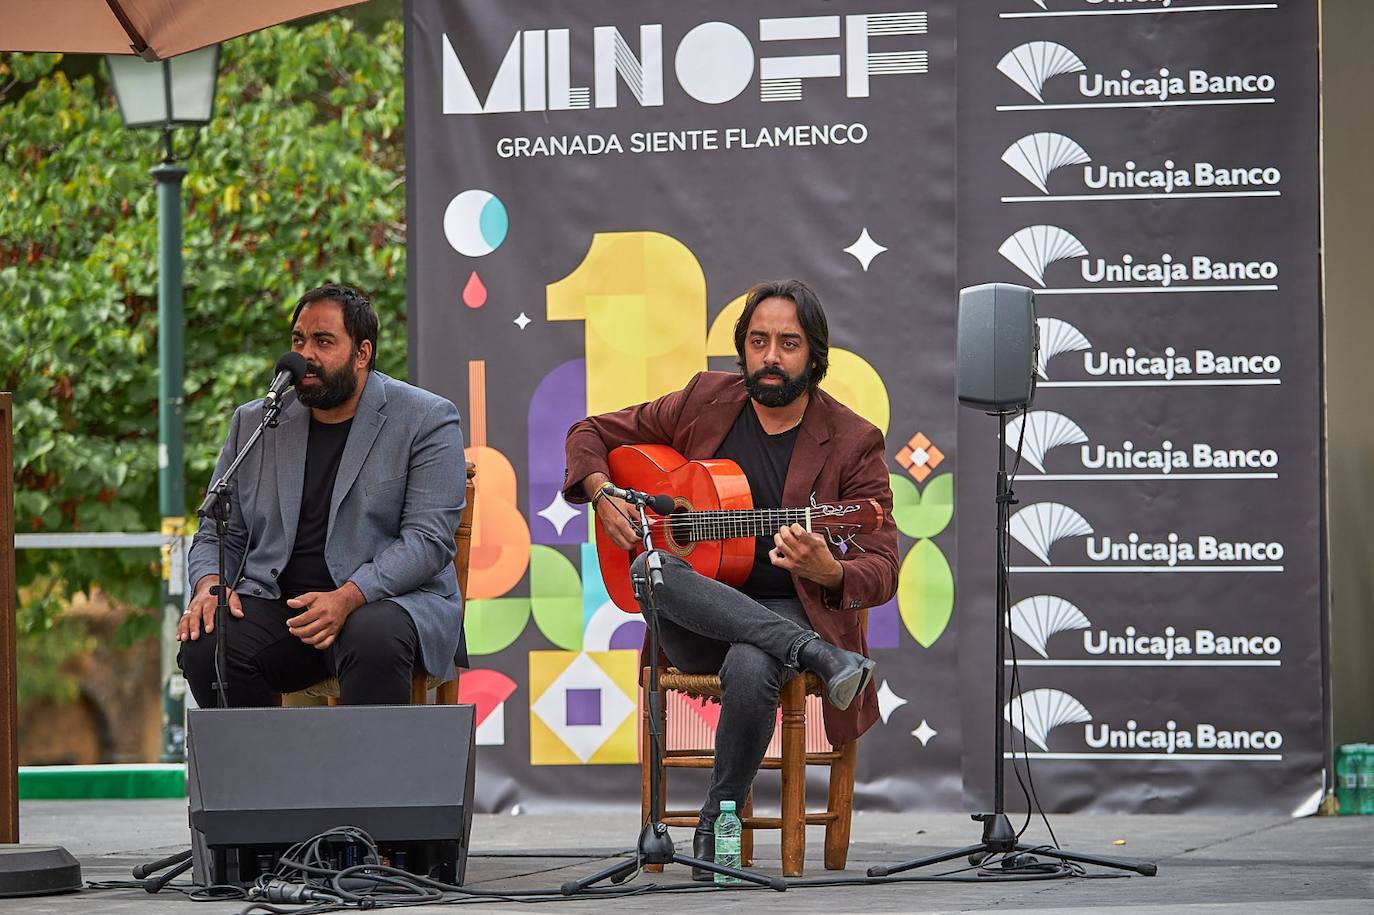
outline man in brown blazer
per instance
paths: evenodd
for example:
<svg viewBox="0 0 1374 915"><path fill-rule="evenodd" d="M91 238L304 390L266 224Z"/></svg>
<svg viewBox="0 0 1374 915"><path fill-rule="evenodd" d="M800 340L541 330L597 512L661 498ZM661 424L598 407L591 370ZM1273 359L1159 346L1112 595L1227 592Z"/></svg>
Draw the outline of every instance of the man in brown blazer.
<svg viewBox="0 0 1374 915"><path fill-rule="evenodd" d="M712 828L722 800L744 801L772 734L781 685L802 670L816 671L826 685L825 726L835 746L861 735L878 717L876 692L857 611L889 601L898 580L897 535L890 523L875 532L860 534L844 553L799 525L780 528L772 538L758 538L752 574L739 590L696 574L684 561L665 555L657 621L662 648L673 665L689 673L720 673L723 696L712 779L693 845L695 857L713 860ZM667 444L689 459L731 458L742 467L756 508L801 507L816 502L875 498L889 517L892 504L882 432L818 388L828 366L828 326L818 298L804 283L793 280L756 285L749 293L734 335L742 374L701 372L683 389L647 403L580 421L568 432L564 497L570 502L589 502L615 544L627 549L639 542L630 506L606 492L609 450L624 444ZM694 868L693 878L711 880L711 874Z"/></svg>

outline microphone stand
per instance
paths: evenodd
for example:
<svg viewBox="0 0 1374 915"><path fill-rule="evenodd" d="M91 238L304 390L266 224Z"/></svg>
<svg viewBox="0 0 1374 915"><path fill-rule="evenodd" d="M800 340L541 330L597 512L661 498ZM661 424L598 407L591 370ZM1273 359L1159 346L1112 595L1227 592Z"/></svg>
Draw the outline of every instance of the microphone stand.
<svg viewBox="0 0 1374 915"><path fill-rule="evenodd" d="M213 685L219 709L228 709L225 625L229 615L229 594L233 584L228 582L225 549L234 477L243 461L261 439L266 428L276 428L283 405L280 397L265 399L263 419L220 479L213 484L198 510L198 515L202 520L212 516L216 525L219 583L211 588L217 599L214 618L215 636L214 660L215 678ZM144 882L144 889L151 895L161 891L166 883L191 867L193 850L188 849L157 861L136 866L132 874ZM167 872L155 877L149 875L170 867Z"/></svg>
<svg viewBox="0 0 1374 915"><path fill-rule="evenodd" d="M214 617L215 637L214 665L215 675L213 686L217 699L217 708L228 708L227 688L225 626L229 613L229 594L233 584L228 581L226 565L225 545L232 506L233 479L241 464L260 440L265 429L277 427L279 415L283 408L280 397L269 398L264 401L263 419L220 479L213 484L198 510L198 515L202 520L212 516L216 525L219 583L210 589L217 597Z"/></svg>
<svg viewBox="0 0 1374 915"><path fill-rule="evenodd" d="M1045 856L1064 862L1073 862L1133 871L1144 876L1155 876L1157 869L1154 863L1119 859L1075 852L1056 847L1021 842L1005 811L1004 798L1005 767L1003 709L1005 678L1006 625L1009 612L1009 507L1016 502L1006 467L1006 413L999 413L998 453L999 457L996 485L997 525L996 614L996 640L994 685L994 812L973 814L972 819L983 824L981 840L976 844L910 860L896 865L870 867L866 872L870 878L886 876L967 856L972 865L979 865L991 855L1018 852Z"/></svg>
<svg viewBox="0 0 1374 915"><path fill-rule="evenodd" d="M663 587L662 554L653 547L651 530L646 513L646 503L653 497L631 491L627 495L638 511L645 556L643 567L632 565L631 574L634 593L649 632L649 663L646 700L649 704L648 726L650 753L650 814L638 837L635 859L612 865L582 879L564 883L560 889L563 896L573 896L606 879L617 885L631 877L644 865L683 864L770 888L777 891L786 891L787 883L782 878L766 876L678 853L662 819L662 804L660 778L664 736L659 729L662 699L658 689L658 669L659 645L657 592Z"/></svg>

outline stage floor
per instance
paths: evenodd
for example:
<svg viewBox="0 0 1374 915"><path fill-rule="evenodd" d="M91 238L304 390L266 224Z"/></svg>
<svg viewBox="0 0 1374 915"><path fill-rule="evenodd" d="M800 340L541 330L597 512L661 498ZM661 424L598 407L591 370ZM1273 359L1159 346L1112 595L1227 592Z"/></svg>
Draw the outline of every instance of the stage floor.
<svg viewBox="0 0 1374 915"><path fill-rule="evenodd" d="M1082 852L1157 861L1159 876L987 884L928 883L854 887L795 887L784 893L756 890L646 896L622 899L562 900L536 906L502 901L482 905L478 911L560 913L660 913L671 908L714 913L745 904L750 912L806 913L981 912L1019 908L1061 912L1100 912L1110 907L1129 907L1132 913L1174 912L1189 908L1238 913L1302 912L1306 915L1374 912L1374 817L1288 819L1253 817L1059 815L1050 819L1063 846ZM619 813L474 817L466 886L495 892L553 887L596 870L632 846L638 817L629 809ZM21 803L22 842L64 845L81 861L85 880L128 879L132 865L170 854L187 843L185 801L29 801ZM860 877L870 864L895 862L974 842L978 830L965 816L948 814L857 814L847 874ZM194 903L168 891L153 897L140 890L89 890L65 896L0 901L0 913L172 915L240 911L244 902ZM766 872L780 873L776 834L763 833L757 846L758 866ZM821 830L813 827L809 834L807 878L828 876L821 863ZM673 865L664 874L641 876L639 882L689 883L685 869ZM1029 842L1048 841L1042 823L1027 832ZM405 911L434 913L452 910L451 906L422 906ZM691 844L688 830L673 830L681 849Z"/></svg>

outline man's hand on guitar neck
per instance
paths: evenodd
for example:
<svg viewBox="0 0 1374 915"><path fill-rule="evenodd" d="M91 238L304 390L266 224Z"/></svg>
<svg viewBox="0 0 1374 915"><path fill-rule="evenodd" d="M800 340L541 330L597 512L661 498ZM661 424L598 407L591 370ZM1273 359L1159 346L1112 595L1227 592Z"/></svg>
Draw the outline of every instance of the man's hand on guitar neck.
<svg viewBox="0 0 1374 915"><path fill-rule="evenodd" d="M592 473L583 482L584 492L593 503L593 509L601 523L603 528L618 547L628 550L642 543L635 526L631 520L637 517L637 511L626 502L608 494L597 495L601 486L610 480L604 473Z"/></svg>
<svg viewBox="0 0 1374 915"><path fill-rule="evenodd" d="M843 566L832 554L826 541L820 534L809 532L799 524L780 527L775 537L775 548L768 553L773 564L819 584L830 591L839 593L843 582Z"/></svg>

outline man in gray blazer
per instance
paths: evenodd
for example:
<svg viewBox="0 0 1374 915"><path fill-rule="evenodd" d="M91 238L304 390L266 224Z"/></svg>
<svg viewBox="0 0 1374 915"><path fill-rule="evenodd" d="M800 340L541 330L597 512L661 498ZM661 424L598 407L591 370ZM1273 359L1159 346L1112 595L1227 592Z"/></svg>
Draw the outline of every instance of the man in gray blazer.
<svg viewBox="0 0 1374 915"><path fill-rule="evenodd" d="M228 703L236 707L273 705L278 694L302 689L331 675L338 676L344 704L407 703L413 672L451 678L460 642L462 603L453 567L454 535L464 505L465 461L458 411L449 400L374 371L378 321L369 301L350 287L331 283L305 293L292 320L292 348L306 359L307 373L282 412L277 429L269 429L236 473L225 551L232 588L226 628ZM178 625L179 661L199 706L215 707L214 626L219 542L213 522L205 521L194 538L188 561L195 593ZM264 402L257 400L237 408L213 478L218 481L262 419Z"/></svg>

